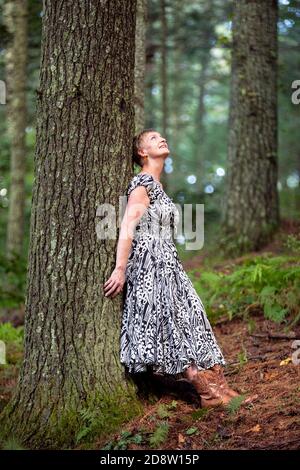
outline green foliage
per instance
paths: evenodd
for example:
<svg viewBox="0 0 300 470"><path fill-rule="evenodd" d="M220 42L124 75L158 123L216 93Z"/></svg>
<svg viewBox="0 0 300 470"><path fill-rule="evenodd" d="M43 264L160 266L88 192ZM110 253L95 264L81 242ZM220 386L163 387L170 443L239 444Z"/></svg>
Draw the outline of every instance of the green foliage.
<svg viewBox="0 0 300 470"><path fill-rule="evenodd" d="M230 401L226 407L226 411L231 415L235 414L240 408L245 398L245 395L238 395L240 396L233 397Z"/></svg>
<svg viewBox="0 0 300 470"><path fill-rule="evenodd" d="M125 422L131 419L141 413L143 408L141 404L132 393L126 394L123 388L120 387L111 395L106 394L98 397L96 406L92 399L91 404L85 408L80 409L78 413L80 420L80 425L75 438L75 443L77 444L82 441L90 442L93 438L108 434L116 430Z"/></svg>
<svg viewBox="0 0 300 470"><path fill-rule="evenodd" d="M211 411L209 408L199 408L191 413L192 418L197 421L207 416Z"/></svg>
<svg viewBox="0 0 300 470"><path fill-rule="evenodd" d="M166 440L168 436L169 430L169 424L165 422L161 422L163 423L159 423L149 440L150 447L155 448L156 448L163 444Z"/></svg>
<svg viewBox="0 0 300 470"><path fill-rule="evenodd" d="M170 411L168 411L166 406L164 404L160 404L157 410L158 417L162 419L169 418L171 415Z"/></svg>
<svg viewBox="0 0 300 470"><path fill-rule="evenodd" d="M142 433L141 432L134 434L132 432L128 431L123 431L120 435L120 439L116 441L111 441L104 446L101 450L125 450L127 449L129 444L132 443L139 445L143 443L144 441L144 437Z"/></svg>
<svg viewBox="0 0 300 470"><path fill-rule="evenodd" d="M23 345L24 335L24 328L23 326L15 327L9 322L1 324L0 325L0 340L4 341L6 344L11 343L15 343L19 345Z"/></svg>
<svg viewBox="0 0 300 470"><path fill-rule="evenodd" d="M15 256L9 259L4 255L0 253L0 307L6 308L19 307L24 301L26 281L27 261L24 256Z"/></svg>
<svg viewBox="0 0 300 470"><path fill-rule="evenodd" d="M251 307L260 308L265 317L275 322L286 321L288 314L293 322L300 313L300 269L298 257L288 256L281 256L273 257L268 255L246 258L242 265L233 267L229 266L230 273L203 272L199 278L194 275L194 270L189 272L192 281L206 308L207 314L212 322L225 313L230 319L238 315L247 317Z"/></svg>
<svg viewBox="0 0 300 470"><path fill-rule="evenodd" d="M162 419L168 418L170 417L172 413L169 411L176 409L177 405L177 402L173 400L171 404L160 404L158 407L157 411L157 415Z"/></svg>
<svg viewBox="0 0 300 470"><path fill-rule="evenodd" d="M243 346L243 350L238 353L238 358L240 368L241 367L248 362L247 353L246 349Z"/></svg>
<svg viewBox="0 0 300 470"><path fill-rule="evenodd" d="M0 324L0 340L5 343L6 355L5 359L6 363L1 366L8 369L11 365L20 365L22 361L23 357L24 326L14 327L10 322L6 323Z"/></svg>
<svg viewBox="0 0 300 470"><path fill-rule="evenodd" d="M98 417L96 411L92 411L87 409L82 409L84 410L79 410L79 413L81 417L84 424L77 434L76 439L76 443L77 443L91 432L92 432L94 427L96 427L98 423L97 420Z"/></svg>
<svg viewBox="0 0 300 470"><path fill-rule="evenodd" d="M300 238L290 234L290 235L287 236L287 240L285 241L284 246L285 246L292 251L298 254L300 254Z"/></svg>
<svg viewBox="0 0 300 470"><path fill-rule="evenodd" d="M251 334L255 331L256 327L256 322L251 318L249 318L248 321L247 325L249 334Z"/></svg>
<svg viewBox="0 0 300 470"><path fill-rule="evenodd" d="M21 445L19 441L15 438L13 437L9 437L2 445L2 450L26 450L26 448L22 446Z"/></svg>
<svg viewBox="0 0 300 470"><path fill-rule="evenodd" d="M195 434L199 432L198 428L194 427L190 427L192 428L187 429L185 433L187 434L185 435L191 435Z"/></svg>

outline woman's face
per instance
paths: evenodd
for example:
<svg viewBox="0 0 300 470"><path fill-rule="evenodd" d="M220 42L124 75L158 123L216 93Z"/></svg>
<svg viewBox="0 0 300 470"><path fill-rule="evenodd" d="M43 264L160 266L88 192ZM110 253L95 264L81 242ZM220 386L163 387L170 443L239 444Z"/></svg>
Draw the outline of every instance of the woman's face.
<svg viewBox="0 0 300 470"><path fill-rule="evenodd" d="M146 134L142 138L141 147L140 152L142 156L147 155L150 157L168 156L170 152L168 146L166 139L161 136L160 133L152 131Z"/></svg>

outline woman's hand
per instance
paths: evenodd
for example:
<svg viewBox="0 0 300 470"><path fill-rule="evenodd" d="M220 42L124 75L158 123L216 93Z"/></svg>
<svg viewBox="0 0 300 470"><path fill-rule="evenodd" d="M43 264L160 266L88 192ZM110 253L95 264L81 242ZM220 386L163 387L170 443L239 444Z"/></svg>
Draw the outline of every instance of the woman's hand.
<svg viewBox="0 0 300 470"><path fill-rule="evenodd" d="M105 296L114 298L115 296L121 292L125 283L125 270L122 268L115 268L110 277L104 284L104 286Z"/></svg>

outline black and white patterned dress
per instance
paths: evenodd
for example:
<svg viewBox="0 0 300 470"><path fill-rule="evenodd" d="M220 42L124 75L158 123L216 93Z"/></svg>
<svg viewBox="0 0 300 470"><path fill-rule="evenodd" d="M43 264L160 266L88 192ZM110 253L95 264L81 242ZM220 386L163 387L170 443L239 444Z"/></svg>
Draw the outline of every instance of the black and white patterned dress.
<svg viewBox="0 0 300 470"><path fill-rule="evenodd" d="M149 174L134 175L127 188L127 196L139 185L145 186L151 203L137 224L126 269L126 278L124 294L124 303L120 339L120 360L128 369L129 373L144 372L150 367L156 372L164 374L180 374L194 362L200 369L207 369L218 363L225 366L225 360L217 343L201 300L181 264L173 238L179 218L179 212L172 200L166 194L159 183Z"/></svg>

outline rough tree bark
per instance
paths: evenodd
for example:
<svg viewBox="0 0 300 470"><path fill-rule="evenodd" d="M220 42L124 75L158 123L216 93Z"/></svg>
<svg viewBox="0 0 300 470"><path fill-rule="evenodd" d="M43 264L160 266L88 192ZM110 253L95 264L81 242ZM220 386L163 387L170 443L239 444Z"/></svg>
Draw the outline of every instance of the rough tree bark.
<svg viewBox="0 0 300 470"><path fill-rule="evenodd" d="M260 248L271 236L279 222L279 209L277 189L277 51L277 0L240 0L234 2L231 97L229 125L228 172L226 184L226 195L224 203L222 225L224 250L228 252L232 250L241 253L248 250Z"/></svg>
<svg viewBox="0 0 300 470"><path fill-rule="evenodd" d="M94 2L51 1L45 0L43 14L42 53L37 108L37 141L35 157L35 177L32 206L29 261L25 319L25 352L16 392L0 417L0 427L3 439L12 433L26 446L33 448L58 448L71 445L83 425L81 410L86 408L96 415L94 423L109 422L112 405L114 418L126 419L141 408L135 397L136 388L132 382L127 382L123 368L119 362L119 338L122 300L119 295L113 301L104 297L103 282L110 276L115 264L115 251L119 229L114 239L100 240L95 229L100 221L96 213L99 206L104 203L115 205L117 218L120 212L119 200L132 176L131 145L134 129L134 69L136 0L122 0Z"/></svg>
<svg viewBox="0 0 300 470"><path fill-rule="evenodd" d="M24 235L25 183L24 185L26 155L25 132L27 117L26 92L27 38L28 7L27 0L11 0L4 3L4 22L7 30L10 34L11 40L7 47L5 56L7 95L7 118L11 152L10 165L10 175L9 208L8 214L6 248L8 256L20 255L22 251Z"/></svg>
<svg viewBox="0 0 300 470"><path fill-rule="evenodd" d="M136 134L143 130L145 126L144 107L145 76L146 51L145 50L146 32L147 4L147 0L137 0L136 34L135 47L136 45L135 54L135 134Z"/></svg>

